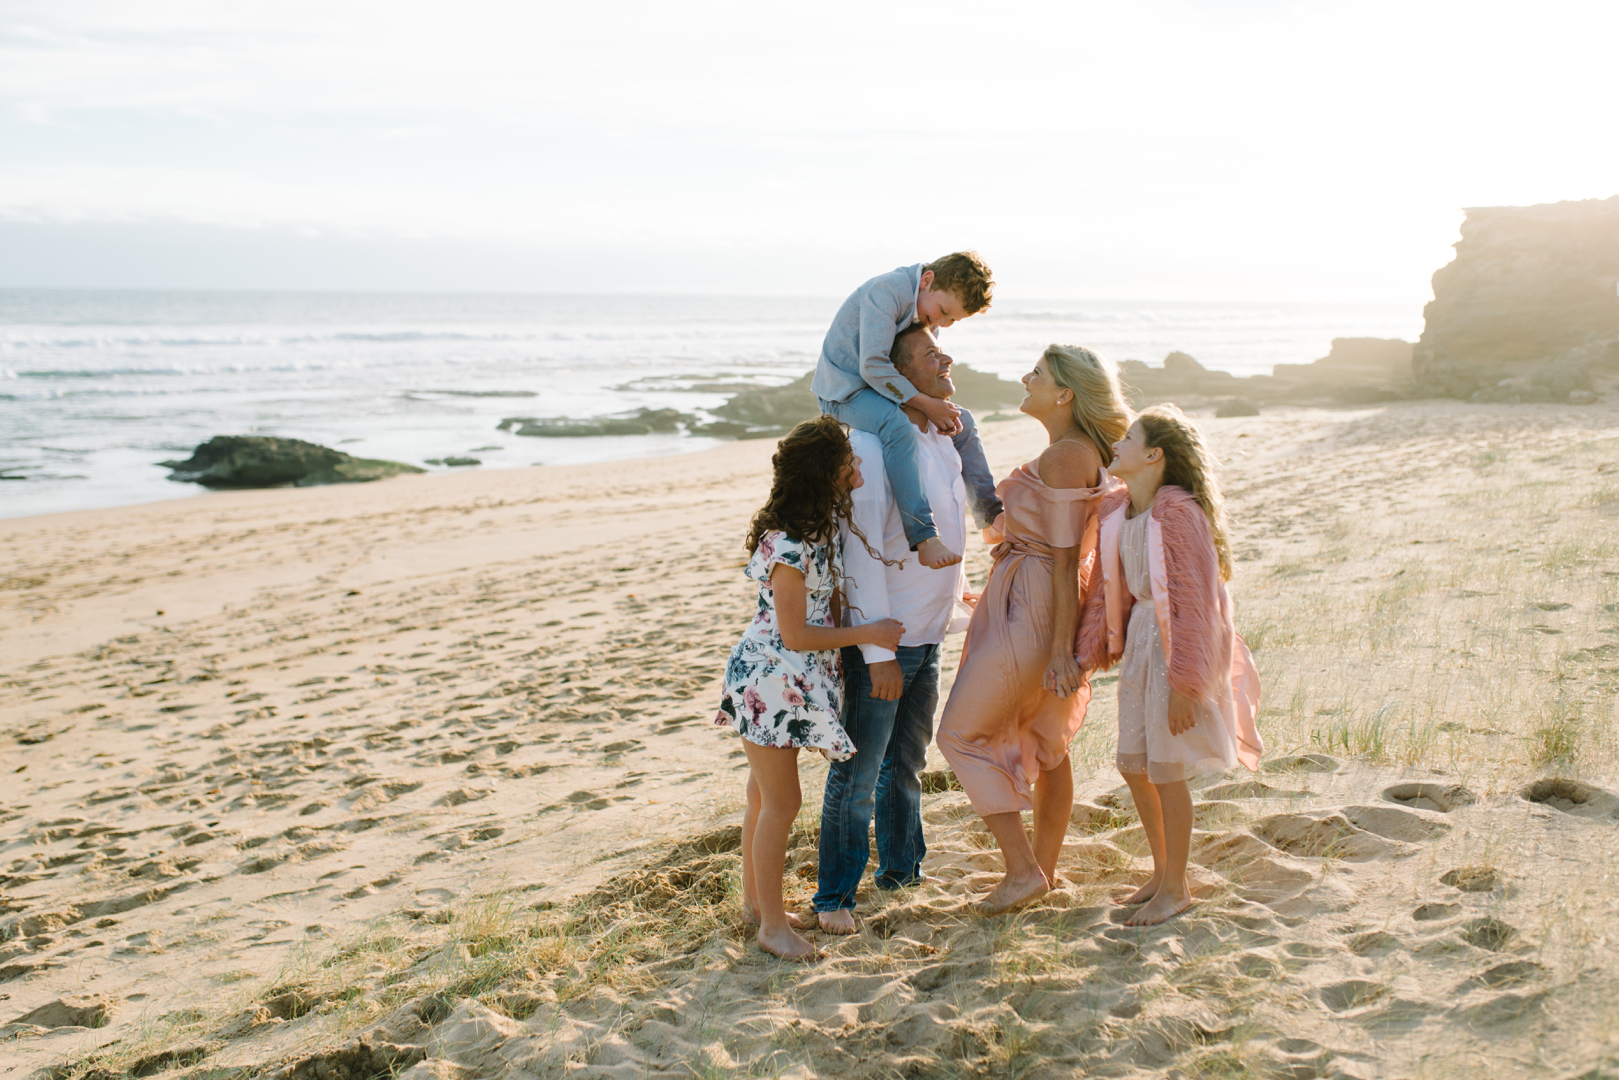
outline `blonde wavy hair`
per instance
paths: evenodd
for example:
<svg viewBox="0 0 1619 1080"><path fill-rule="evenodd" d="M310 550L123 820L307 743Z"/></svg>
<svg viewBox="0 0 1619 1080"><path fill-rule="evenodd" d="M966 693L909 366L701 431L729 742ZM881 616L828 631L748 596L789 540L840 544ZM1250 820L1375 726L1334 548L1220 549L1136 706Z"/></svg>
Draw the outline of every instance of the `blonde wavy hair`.
<svg viewBox="0 0 1619 1080"><path fill-rule="evenodd" d="M1165 456L1162 483L1181 487L1195 498L1209 520L1222 579L1229 581L1232 575L1232 559L1227 530L1227 516L1216 473L1220 465L1198 427L1174 404L1162 404L1147 408L1136 419L1141 425L1146 448L1160 448Z"/></svg>
<svg viewBox="0 0 1619 1080"><path fill-rule="evenodd" d="M1112 361L1083 346L1050 344L1042 355L1055 384L1073 392L1072 411L1074 422L1093 443L1104 462L1111 460L1111 445L1125 437L1132 421L1132 413L1123 396L1117 369Z"/></svg>

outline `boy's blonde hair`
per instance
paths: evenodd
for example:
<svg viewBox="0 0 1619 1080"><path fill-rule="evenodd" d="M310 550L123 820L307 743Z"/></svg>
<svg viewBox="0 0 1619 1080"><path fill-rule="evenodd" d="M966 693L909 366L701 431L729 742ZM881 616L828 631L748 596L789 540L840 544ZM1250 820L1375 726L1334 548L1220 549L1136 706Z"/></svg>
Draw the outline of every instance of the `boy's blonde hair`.
<svg viewBox="0 0 1619 1080"><path fill-rule="evenodd" d="M1179 408L1172 404L1161 404L1146 409L1139 416L1146 448L1160 448L1165 456L1162 483L1181 487L1196 499L1209 521L1222 579L1229 581L1232 575L1232 560L1227 531L1227 517L1216 474L1218 462L1199 429Z"/></svg>
<svg viewBox="0 0 1619 1080"><path fill-rule="evenodd" d="M972 315L989 308L994 288L991 270L976 252L968 250L949 254L925 265L922 270L934 272L934 288L952 293L961 301L965 315Z"/></svg>
<svg viewBox="0 0 1619 1080"><path fill-rule="evenodd" d="M1092 442L1104 462L1111 460L1111 447L1128 433L1133 414L1124 400L1116 367L1111 361L1083 346L1051 344L1042 356L1053 379L1059 387L1069 389L1074 395L1071 407L1074 422Z"/></svg>

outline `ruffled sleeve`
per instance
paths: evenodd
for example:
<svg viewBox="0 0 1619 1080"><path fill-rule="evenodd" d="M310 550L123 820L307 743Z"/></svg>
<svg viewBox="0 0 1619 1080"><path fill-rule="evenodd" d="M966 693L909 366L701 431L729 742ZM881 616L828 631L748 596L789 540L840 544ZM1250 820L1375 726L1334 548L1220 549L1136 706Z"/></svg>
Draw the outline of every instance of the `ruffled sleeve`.
<svg viewBox="0 0 1619 1080"><path fill-rule="evenodd" d="M749 578L762 583L768 583L774 566L779 563L790 567L808 576L811 570L809 549L800 541L792 538L780 530L771 530L764 534L745 572Z"/></svg>

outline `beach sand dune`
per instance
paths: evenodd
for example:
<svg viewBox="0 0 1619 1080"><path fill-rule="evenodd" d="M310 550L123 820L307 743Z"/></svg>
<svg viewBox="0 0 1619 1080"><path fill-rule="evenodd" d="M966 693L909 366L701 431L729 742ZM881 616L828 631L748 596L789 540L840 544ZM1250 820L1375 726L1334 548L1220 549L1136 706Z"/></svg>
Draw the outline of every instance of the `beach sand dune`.
<svg viewBox="0 0 1619 1080"><path fill-rule="evenodd" d="M1262 725L1271 749L1260 774L1213 778L1198 790L1194 910L1162 928L1125 928L1109 899L1150 865L1128 794L1111 770L1112 693L1106 676L1073 751L1079 795L1057 889L1029 909L986 921L965 907L996 875L994 844L935 755L925 805L933 884L861 897L861 934L817 940L827 959L798 967L758 954L738 910L737 822L744 766L733 732L711 726L721 665L754 604L740 538L768 483L768 441L654 461L398 479L355 487L230 493L133 508L0 522L0 684L7 797L0 813L0 1075L50 1075L533 1076L1574 1076L1619 1060L1614 899L1619 803L1612 723L1619 664L1619 409L1408 404L1207 421L1227 465L1239 571L1232 591L1267 687ZM821 765L806 761L806 806L789 855L789 898L804 906L813 887ZM984 426L997 474L1038 452L1042 432L1023 419ZM975 545L969 570L982 581L988 553Z"/></svg>

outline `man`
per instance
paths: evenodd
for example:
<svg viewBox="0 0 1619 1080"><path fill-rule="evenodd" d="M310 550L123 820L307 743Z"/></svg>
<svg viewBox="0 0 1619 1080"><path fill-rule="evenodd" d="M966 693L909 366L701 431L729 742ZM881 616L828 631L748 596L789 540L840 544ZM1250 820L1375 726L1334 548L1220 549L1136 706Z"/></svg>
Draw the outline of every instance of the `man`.
<svg viewBox="0 0 1619 1080"><path fill-rule="evenodd" d="M865 645L842 650L846 686L840 720L857 748L853 758L832 765L825 790L820 837L818 889L813 903L823 931L853 934L855 896L870 856L868 833L874 814L878 856L877 886L889 889L919 884L924 847L920 813L920 780L939 696L940 651L945 635L965 630L971 612L962 600L966 577L961 563L935 570L922 565L909 545L884 466L882 442L875 434L851 429L849 436L867 482L852 492L852 522L884 559L872 559L864 543L845 526L843 587L850 625L894 617L907 627L896 651ZM955 551L964 551L966 496L960 457L950 437L940 434L921 410L905 405L906 416L917 428L919 474L941 540ZM917 324L896 337L890 360L919 394L943 402L955 392L950 378L951 358L940 350L929 329Z"/></svg>

